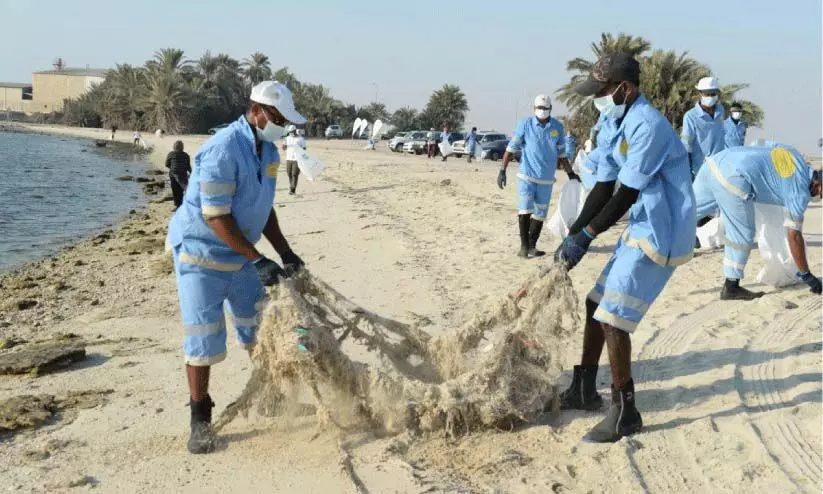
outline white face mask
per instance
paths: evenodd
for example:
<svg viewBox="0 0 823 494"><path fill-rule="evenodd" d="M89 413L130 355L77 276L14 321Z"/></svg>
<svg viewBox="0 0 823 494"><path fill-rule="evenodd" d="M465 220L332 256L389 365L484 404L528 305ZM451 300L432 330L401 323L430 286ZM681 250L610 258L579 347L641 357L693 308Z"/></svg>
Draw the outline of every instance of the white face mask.
<svg viewBox="0 0 823 494"><path fill-rule="evenodd" d="M545 120L549 118L551 114L551 110L547 110L535 109L534 113L537 118L541 120Z"/></svg>
<svg viewBox="0 0 823 494"><path fill-rule="evenodd" d="M734 111L736 112L731 112L731 118L735 120L740 120L742 116L742 112Z"/></svg>
<svg viewBox="0 0 823 494"><path fill-rule="evenodd" d="M619 105L614 102L614 94L619 90L620 86L618 86L613 93L597 98L593 98L593 103L596 108L603 116L618 119L624 115L626 107L625 102Z"/></svg>
<svg viewBox="0 0 823 494"><path fill-rule="evenodd" d="M262 130L256 127L255 128L258 138L264 141L269 142L274 142L278 140L283 136L285 129L283 126L277 125L270 121L264 112L264 116L267 120L266 126Z"/></svg>
<svg viewBox="0 0 823 494"><path fill-rule="evenodd" d="M702 96L700 99L701 105L705 107L712 107L716 104L718 100L718 96Z"/></svg>

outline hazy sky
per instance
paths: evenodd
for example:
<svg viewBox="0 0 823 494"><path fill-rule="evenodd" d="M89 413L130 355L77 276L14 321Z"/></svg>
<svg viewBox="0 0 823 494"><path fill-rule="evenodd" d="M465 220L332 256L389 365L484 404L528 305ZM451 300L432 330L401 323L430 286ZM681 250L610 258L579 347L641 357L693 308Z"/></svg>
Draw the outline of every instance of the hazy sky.
<svg viewBox="0 0 823 494"><path fill-rule="evenodd" d="M603 31L644 36L657 48L685 51L710 66L722 83L747 82L752 86L740 95L761 104L766 114L765 129L751 129L748 138L767 137L791 143L806 152L816 152L821 129L821 0L721 0L682 2L643 0L619 3L613 0L563 1L534 0L457 2L418 0L402 2L387 0L350 2L323 0L285 2L281 0L142 0L138 2L85 0L0 0L5 48L0 67L1 81L27 82L32 71L49 69L53 59L62 56L70 66L112 67L116 63L142 64L160 47L182 47L189 58L198 58L206 49L242 58L257 50L270 56L274 68L288 66L300 79L327 85L337 99L363 105L376 97L392 110L402 106L423 107L431 91L446 82L459 85L466 93L471 107L467 124L511 132L516 117L528 114L534 94L552 93L568 79L565 62L577 56L592 58L589 46ZM554 114L563 115L564 109L556 102Z"/></svg>

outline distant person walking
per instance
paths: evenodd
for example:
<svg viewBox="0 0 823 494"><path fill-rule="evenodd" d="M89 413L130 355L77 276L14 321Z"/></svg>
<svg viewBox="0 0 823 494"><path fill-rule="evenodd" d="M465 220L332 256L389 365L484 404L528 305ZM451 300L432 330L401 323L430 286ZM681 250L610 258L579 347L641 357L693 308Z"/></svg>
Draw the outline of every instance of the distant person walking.
<svg viewBox="0 0 823 494"><path fill-rule="evenodd" d="M114 141L115 139L115 135L118 127L114 124L112 124L111 127L111 141Z"/></svg>
<svg viewBox="0 0 823 494"><path fill-rule="evenodd" d="M427 154L429 159L434 158L437 153L437 147L436 132L434 127L432 127L426 136L427 148Z"/></svg>
<svg viewBox="0 0 823 494"><path fill-rule="evenodd" d="M305 138L301 136L294 125L287 126L287 135L282 148L286 153L287 172L289 179L289 195L295 195L300 172L297 160L297 155L298 149L306 149Z"/></svg>
<svg viewBox="0 0 823 494"><path fill-rule="evenodd" d="M465 141L465 150L467 157L467 162L471 164L474 153L476 149L477 133L477 128L473 126Z"/></svg>
<svg viewBox="0 0 823 494"><path fill-rule="evenodd" d="M719 103L720 86L716 77L703 77L695 88L700 94L699 100L694 107L684 115L681 135L681 139L688 153L692 175L694 179L706 158L718 153L726 148L725 129L724 123L725 111L723 105Z"/></svg>
<svg viewBox="0 0 823 494"><path fill-rule="evenodd" d="M133 138L133 144L136 146L140 145L142 141L142 137L139 131L135 131Z"/></svg>
<svg viewBox="0 0 823 494"><path fill-rule="evenodd" d="M747 122L742 119L743 115L743 109L740 103L734 102L730 107L730 116L725 122L725 140L727 148L731 147L744 146L747 127Z"/></svg>
<svg viewBox="0 0 823 494"><path fill-rule="evenodd" d="M182 141L178 140L173 144L173 150L167 156L165 165L169 170L169 176L172 193L175 206L175 210L182 205L183 199L191 172L190 157L188 153L184 152L184 146Z"/></svg>
<svg viewBox="0 0 823 494"><path fill-rule="evenodd" d="M449 144L450 136L448 126L443 125L443 130L441 133L439 137L440 142L443 143ZM447 159L447 155L442 153L442 150L441 152L442 156L442 160L444 163Z"/></svg>

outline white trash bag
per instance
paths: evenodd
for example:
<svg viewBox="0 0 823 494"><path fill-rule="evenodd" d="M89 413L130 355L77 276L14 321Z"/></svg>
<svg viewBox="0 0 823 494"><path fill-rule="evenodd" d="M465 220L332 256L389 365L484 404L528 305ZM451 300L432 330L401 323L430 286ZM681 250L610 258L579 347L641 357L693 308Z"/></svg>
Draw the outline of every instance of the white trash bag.
<svg viewBox="0 0 823 494"><path fill-rule="evenodd" d="M791 255L786 234L786 229L783 225L784 217L782 206L763 204L755 204L756 239L758 246L758 250L765 265L757 275L757 282L779 287L802 283L795 275L799 270Z"/></svg>
<svg viewBox="0 0 823 494"><path fill-rule="evenodd" d="M703 249L710 249L719 248L724 245L725 229L721 216L717 216L702 226L697 228L696 235Z"/></svg>
<svg viewBox="0 0 823 494"><path fill-rule="evenodd" d="M314 158L308 155L305 149L295 148L298 167L308 180L312 181L319 177L322 173L324 168L321 162Z"/></svg>
<svg viewBox="0 0 823 494"><path fill-rule="evenodd" d="M553 216L549 219L548 226L549 232L555 237L562 239L568 235L569 229L576 219L582 206L581 198L584 194L583 188L580 182L576 180L571 180L562 187L558 200L558 206Z"/></svg>
<svg viewBox="0 0 823 494"><path fill-rule="evenodd" d="M450 155L454 153L453 149L451 145L448 141L442 141L437 145L440 150L442 157L446 157Z"/></svg>

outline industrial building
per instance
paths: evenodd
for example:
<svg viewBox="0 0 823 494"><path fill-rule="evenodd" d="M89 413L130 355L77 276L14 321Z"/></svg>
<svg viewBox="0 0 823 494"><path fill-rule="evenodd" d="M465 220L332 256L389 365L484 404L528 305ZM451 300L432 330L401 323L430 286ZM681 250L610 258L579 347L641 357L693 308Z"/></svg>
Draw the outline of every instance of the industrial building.
<svg viewBox="0 0 823 494"><path fill-rule="evenodd" d="M6 111L30 113L49 113L62 110L64 100L77 98L85 93L95 84L103 82L107 71L104 69L74 68L65 67L62 59L58 59L53 66L53 70L33 72L31 83L0 83L0 111Z"/></svg>

